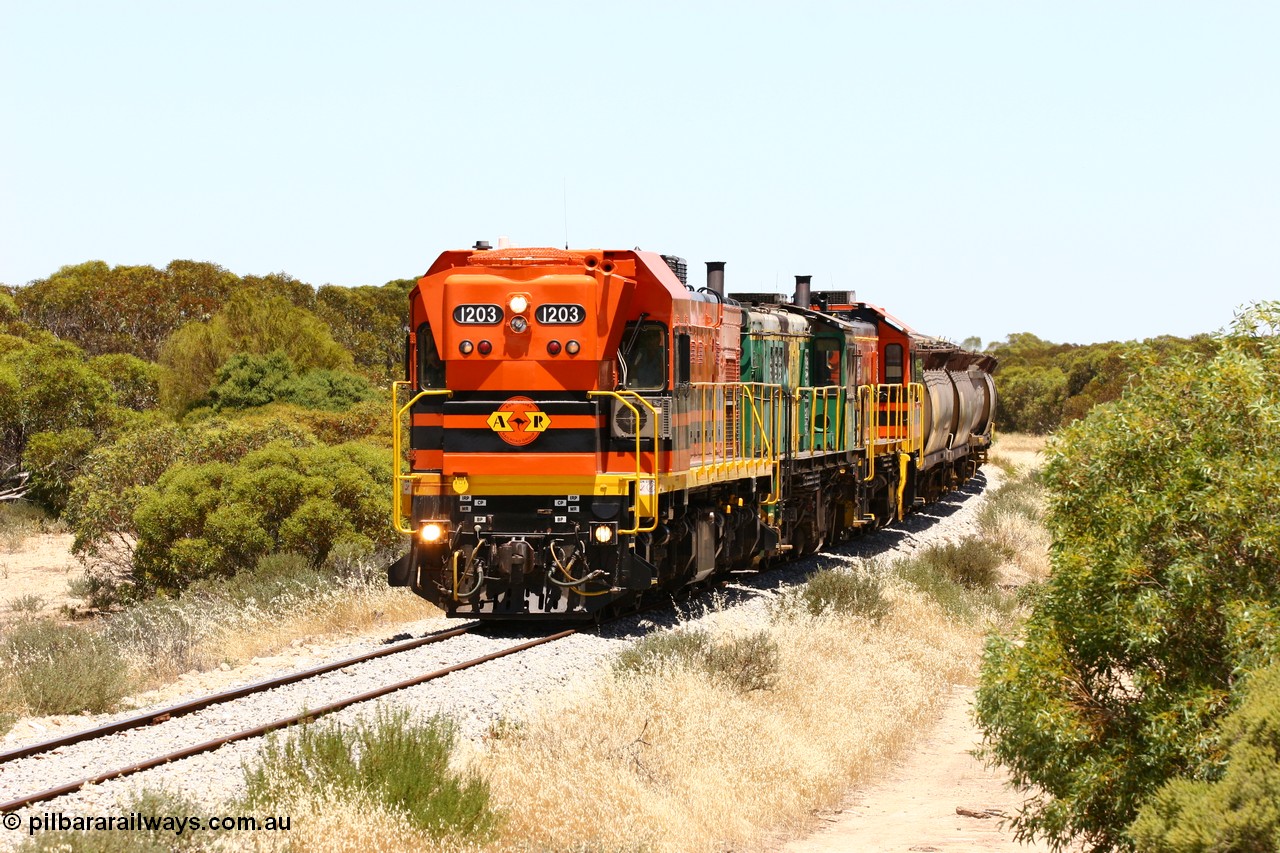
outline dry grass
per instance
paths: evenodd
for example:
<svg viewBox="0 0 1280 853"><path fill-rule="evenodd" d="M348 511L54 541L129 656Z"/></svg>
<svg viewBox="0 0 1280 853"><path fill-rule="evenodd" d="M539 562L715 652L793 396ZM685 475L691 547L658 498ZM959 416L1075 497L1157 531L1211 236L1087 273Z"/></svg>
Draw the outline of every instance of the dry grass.
<svg viewBox="0 0 1280 853"><path fill-rule="evenodd" d="M643 675L612 674L594 683L580 694L534 715L478 759L492 786L496 806L509 810L499 849L560 849L571 838L585 849L709 850L758 845L809 820L814 809L836 805L849 786L880 768L930 721L951 684L972 681L982 631L959 625L934 603L903 584L889 587L894 608L878 622L834 615L779 620L769 627L786 677L770 690L738 692L693 667L674 666Z"/></svg>
<svg viewBox="0 0 1280 853"><path fill-rule="evenodd" d="M21 551L30 539L42 535L67 532L65 526L60 520L50 518L45 512L38 507L25 501L1 501L0 506L0 553L15 553Z"/></svg>
<svg viewBox="0 0 1280 853"><path fill-rule="evenodd" d="M213 669L224 663L235 665L280 651L296 640L368 631L378 626L426 618L436 613L435 608L403 589L392 589L373 581L349 580L320 589L280 596L266 604L204 598L187 602L152 604L113 616L107 633L134 671L141 689L153 689L188 671Z"/></svg>
<svg viewBox="0 0 1280 853"><path fill-rule="evenodd" d="M211 849L221 851L251 850L275 853L420 853L466 852L478 849L455 840L434 839L424 832L415 830L403 815L367 794L338 789L318 783L270 810L273 814L291 816L291 826L289 832L224 833L211 845Z"/></svg>
<svg viewBox="0 0 1280 853"><path fill-rule="evenodd" d="M339 635L348 631L359 633L383 625L422 619L438 614L438 610L405 589L383 588L338 589L319 600L313 600L283 613L260 613L258 619L247 618L243 624L230 628L217 640L208 644L204 650L208 655L221 654L223 659L232 663L239 663L283 649L295 640L323 636Z"/></svg>
<svg viewBox="0 0 1280 853"><path fill-rule="evenodd" d="M1016 433L998 434L995 442L988 454L989 462L1011 474L1015 474L1040 467L1042 463L1042 455L1049 436Z"/></svg>
<svg viewBox="0 0 1280 853"><path fill-rule="evenodd" d="M1051 568L1049 555L1050 535L1042 524L1016 511L1000 509L984 517L984 537L1013 553L1009 561L1018 571L1005 573L1015 585L1047 579Z"/></svg>

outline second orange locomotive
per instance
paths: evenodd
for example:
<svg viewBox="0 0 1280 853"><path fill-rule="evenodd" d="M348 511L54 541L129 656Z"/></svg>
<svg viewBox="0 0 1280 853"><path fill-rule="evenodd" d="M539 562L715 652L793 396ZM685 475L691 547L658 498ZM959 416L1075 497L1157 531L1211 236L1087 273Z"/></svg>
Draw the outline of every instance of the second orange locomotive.
<svg viewBox="0 0 1280 853"><path fill-rule="evenodd" d="M692 289L678 258L635 250L475 249L441 254L412 292L406 380L396 386L396 527L412 537L409 553L390 569L390 583L408 586L452 615L493 619L588 619L634 607L647 592L669 592L790 553L810 553L865 528L884 524L966 480L986 457L995 402L991 360L916 334L888 314L845 293L811 293L802 281L793 305L768 295L725 297L722 264L709 264L707 287Z"/></svg>

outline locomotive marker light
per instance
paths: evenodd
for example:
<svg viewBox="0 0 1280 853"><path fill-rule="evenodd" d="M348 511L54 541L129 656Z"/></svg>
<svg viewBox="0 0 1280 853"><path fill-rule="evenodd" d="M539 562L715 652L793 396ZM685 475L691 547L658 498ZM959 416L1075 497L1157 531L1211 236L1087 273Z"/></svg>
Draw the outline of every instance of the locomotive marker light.
<svg viewBox="0 0 1280 853"><path fill-rule="evenodd" d="M547 343L547 351L549 354L554 356L559 354L561 350L561 346L560 342L556 340L553 340Z"/></svg>
<svg viewBox="0 0 1280 853"><path fill-rule="evenodd" d="M567 353L572 356L577 354L580 350L580 345L578 341L574 340L570 340L565 347Z"/></svg>
<svg viewBox="0 0 1280 853"><path fill-rule="evenodd" d="M511 320L509 325L512 332L516 334L522 334L528 330L528 322L526 318L520 315L516 315Z"/></svg>
<svg viewBox="0 0 1280 853"><path fill-rule="evenodd" d="M464 355L468 355L473 351L474 347L473 343L469 340L464 340L460 342L459 347L460 352Z"/></svg>
<svg viewBox="0 0 1280 853"><path fill-rule="evenodd" d="M481 340L477 346L478 351L482 355L489 355L492 350L492 344L487 340Z"/></svg>

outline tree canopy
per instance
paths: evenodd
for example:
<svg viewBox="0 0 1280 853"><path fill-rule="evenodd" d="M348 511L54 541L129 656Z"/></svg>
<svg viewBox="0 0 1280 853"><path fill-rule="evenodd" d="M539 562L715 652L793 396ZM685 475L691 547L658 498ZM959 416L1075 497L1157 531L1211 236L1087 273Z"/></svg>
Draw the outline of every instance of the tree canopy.
<svg viewBox="0 0 1280 853"><path fill-rule="evenodd" d="M1236 699L1234 689L1242 675L1270 664L1280 646L1280 430L1280 303L1266 303L1245 312L1209 355L1199 349L1150 360L1117 401L1096 407L1061 433L1046 467L1054 571L1037 600L1022 643L993 639L984 662L977 710L990 756L1009 768L1015 781L1039 791L1014 822L1020 837L1042 835L1056 846L1081 839L1099 851L1131 844L1126 828L1158 786L1177 776L1208 780L1222 775L1226 755L1216 724Z"/></svg>

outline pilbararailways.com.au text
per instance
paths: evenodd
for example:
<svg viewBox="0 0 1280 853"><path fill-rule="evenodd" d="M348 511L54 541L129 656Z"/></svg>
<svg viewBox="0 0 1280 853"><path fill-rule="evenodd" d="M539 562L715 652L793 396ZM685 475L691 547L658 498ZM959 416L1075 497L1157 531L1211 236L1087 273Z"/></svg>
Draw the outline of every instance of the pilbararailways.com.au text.
<svg viewBox="0 0 1280 853"><path fill-rule="evenodd" d="M66 815L60 812L44 812L26 815L25 820L14 813L4 814L2 822L5 829L14 830L25 828L28 836L38 832L67 831L166 832L179 836L187 831L289 831L291 827L291 816L169 816L149 815L133 812L127 814L106 816Z"/></svg>

